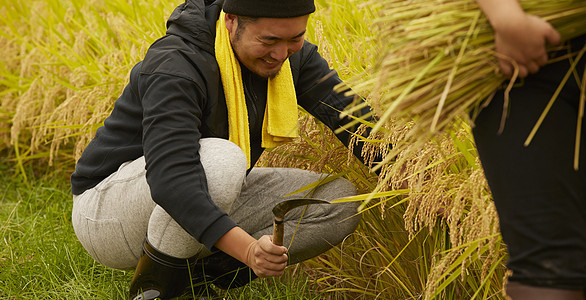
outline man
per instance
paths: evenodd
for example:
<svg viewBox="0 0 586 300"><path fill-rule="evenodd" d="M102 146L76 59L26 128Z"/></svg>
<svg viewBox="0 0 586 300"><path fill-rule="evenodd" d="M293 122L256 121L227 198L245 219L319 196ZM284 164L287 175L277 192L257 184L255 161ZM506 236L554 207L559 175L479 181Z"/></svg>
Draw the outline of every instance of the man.
<svg viewBox="0 0 586 300"><path fill-rule="evenodd" d="M519 76L525 78L510 91L510 103L504 130L499 134L505 94L503 90L499 91L475 121L474 136L487 179L491 189L499 216L501 231L509 253L507 267L511 273L505 288L507 296L514 300L534 299L583 300L586 283L586 162L583 154L586 149L583 136L581 140L579 167L574 169L574 151L577 123L579 113L580 81L583 89L585 58L578 59L577 53L585 47L586 36L578 37L568 42L564 49L554 53L556 62L549 64L546 45L559 43L560 35L551 24L535 16L526 14L516 0L477 0L494 29L496 50L499 55L499 66L504 74L511 76L514 69L512 61L516 63ZM524 142L558 88L574 61L577 65L573 74L564 86L530 144L524 147Z"/></svg>
<svg viewBox="0 0 586 300"><path fill-rule="evenodd" d="M111 113L83 153L71 178L73 198L73 226L82 245L98 262L116 269L136 268L130 291L130 299L172 298L191 288L190 278L196 283L211 281L221 288L241 286L255 277L280 276L287 265L308 259L326 251L354 230L358 223L355 204L319 205L293 211L285 222L285 241L291 240L298 218L303 214L301 228L289 249L271 244L272 206L286 198L311 196L329 201L355 194L355 189L346 179L336 179L307 193L290 194L321 179L323 175L296 169L252 168L264 149L276 146L297 136L297 104L334 130L351 122L351 118L339 118L339 112L354 100L332 90L341 81L317 52L317 47L303 40L308 18L315 9L313 0L274 1L270 0L188 0L173 12L167 23L167 34L152 45L143 60L132 69L129 82ZM349 143L349 133L345 131L336 135L345 145Z"/></svg>

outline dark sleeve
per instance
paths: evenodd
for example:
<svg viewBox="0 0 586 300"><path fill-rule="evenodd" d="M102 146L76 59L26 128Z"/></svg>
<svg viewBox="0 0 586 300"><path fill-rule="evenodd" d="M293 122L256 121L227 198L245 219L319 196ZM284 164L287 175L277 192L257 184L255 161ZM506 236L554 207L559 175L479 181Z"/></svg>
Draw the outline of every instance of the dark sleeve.
<svg viewBox="0 0 586 300"><path fill-rule="evenodd" d="M299 103L304 109L335 132L341 127L345 126L353 121L352 117L346 116L340 119L340 112L344 111L350 104L359 104L364 102L361 97L348 96L341 92L336 92L335 87L342 82L336 71L330 69L328 63L321 57L317 51L317 46L310 43L306 42L298 57L294 58L299 64L298 75L296 86L296 91ZM342 143L348 147L351 137L350 132L355 132L358 125L350 127L335 134ZM368 115L371 109L367 105L362 109L354 112L354 116L369 121L373 120ZM361 142L354 147L353 152L356 157L363 161L361 153L363 143ZM369 128L363 135L368 136Z"/></svg>
<svg viewBox="0 0 586 300"><path fill-rule="evenodd" d="M164 209L185 230L208 248L211 249L218 239L236 225L228 216L213 203L208 193L206 177L199 156L199 141L202 135L199 129L202 121L202 103L207 95L194 80L165 74L141 74L140 92L143 108L143 145L146 162L147 180L150 187L153 200Z"/></svg>

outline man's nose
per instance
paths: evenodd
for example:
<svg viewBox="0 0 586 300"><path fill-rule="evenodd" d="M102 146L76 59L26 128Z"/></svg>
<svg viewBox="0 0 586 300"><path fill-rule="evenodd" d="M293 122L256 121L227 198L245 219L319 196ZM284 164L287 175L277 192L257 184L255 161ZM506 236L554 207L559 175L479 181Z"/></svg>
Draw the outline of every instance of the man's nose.
<svg viewBox="0 0 586 300"><path fill-rule="evenodd" d="M281 42L280 42L272 49L271 54L271 58L272 58L280 62L284 61L289 55L289 51L287 43Z"/></svg>

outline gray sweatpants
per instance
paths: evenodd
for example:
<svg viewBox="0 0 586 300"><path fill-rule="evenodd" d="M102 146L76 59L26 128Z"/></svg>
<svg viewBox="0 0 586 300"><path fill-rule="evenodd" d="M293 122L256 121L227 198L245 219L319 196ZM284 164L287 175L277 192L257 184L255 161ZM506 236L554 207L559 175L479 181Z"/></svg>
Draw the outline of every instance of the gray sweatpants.
<svg viewBox="0 0 586 300"><path fill-rule="evenodd" d="M161 252L174 257L185 258L195 256L204 257L212 253L184 230L159 206L152 200L146 178L144 157L122 164L119 169L93 188L73 197L72 221L75 232L82 245L95 260L106 266L118 269L132 269L137 265L142 249L142 245L147 234L150 243ZM256 238L272 233L272 208L279 202L289 198L310 197L329 201L356 194L356 188L348 181L339 177L308 191L287 195L312 183L324 180L328 175L297 169L283 168L254 168L246 176L246 159L238 146L224 139L207 138L200 141L200 154L212 200L222 209L242 228ZM284 244L289 248L289 263L293 264L316 256L338 244L357 227L360 217L355 215L358 202L324 205L311 205L304 211L303 207L297 208L286 215Z"/></svg>

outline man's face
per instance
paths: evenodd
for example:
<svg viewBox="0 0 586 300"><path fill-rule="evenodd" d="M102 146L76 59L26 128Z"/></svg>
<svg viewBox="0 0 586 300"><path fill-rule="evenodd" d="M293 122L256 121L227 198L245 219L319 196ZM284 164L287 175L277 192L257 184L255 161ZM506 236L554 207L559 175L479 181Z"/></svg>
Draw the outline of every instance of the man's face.
<svg viewBox="0 0 586 300"><path fill-rule="evenodd" d="M242 28L238 28L238 17L230 14L226 14L226 26L230 34L230 39L235 55L244 66L257 75L267 78L271 78L277 75L281 68L283 63L288 57L302 48L308 19L310 15L292 18L260 18L253 22L248 23Z"/></svg>

